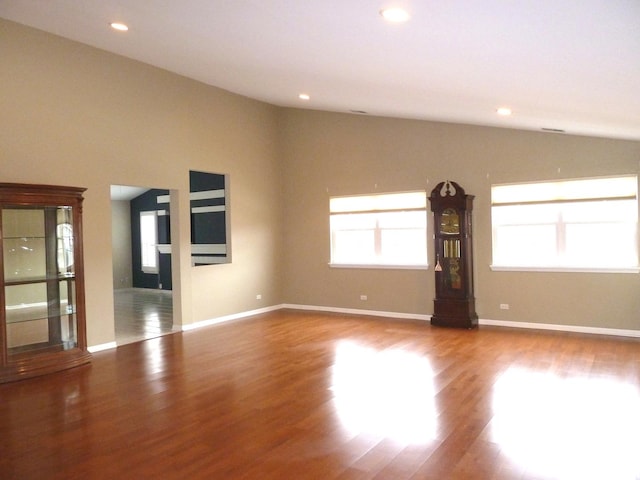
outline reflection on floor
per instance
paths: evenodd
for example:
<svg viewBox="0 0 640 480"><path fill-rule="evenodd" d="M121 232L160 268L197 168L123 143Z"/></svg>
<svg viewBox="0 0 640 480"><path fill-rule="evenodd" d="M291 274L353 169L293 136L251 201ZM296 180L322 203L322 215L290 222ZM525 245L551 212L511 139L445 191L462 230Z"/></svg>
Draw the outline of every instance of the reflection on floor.
<svg viewBox="0 0 640 480"><path fill-rule="evenodd" d="M27 479L306 480L640 480L640 338L622 338L482 326L472 331L432 327L427 322L281 310L247 319L165 336L93 354L92 365L0 386L0 479Z"/></svg>
<svg viewBox="0 0 640 480"><path fill-rule="evenodd" d="M172 292L164 290L132 288L134 289L119 289L114 291L115 327L116 341L117 345L132 343L179 331L179 328L173 328Z"/></svg>

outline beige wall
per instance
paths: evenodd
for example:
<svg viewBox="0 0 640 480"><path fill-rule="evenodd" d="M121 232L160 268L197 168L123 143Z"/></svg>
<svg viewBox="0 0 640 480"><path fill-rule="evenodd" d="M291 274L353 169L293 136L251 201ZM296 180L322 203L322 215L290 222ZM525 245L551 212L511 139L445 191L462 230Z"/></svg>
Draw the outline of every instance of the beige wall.
<svg viewBox="0 0 640 480"><path fill-rule="evenodd" d="M238 96L140 63L0 19L0 169L2 182L61 184L87 187L84 206L84 228L88 343L93 346L114 340L111 214L110 185L136 185L172 189L179 217L172 216L172 231L180 249L175 257L174 272L182 297L175 299L184 324L281 303L280 258L281 191L275 107ZM191 268L189 246L188 169L230 174L233 264Z"/></svg>
<svg viewBox="0 0 640 480"><path fill-rule="evenodd" d="M447 178L459 182L475 199L476 294L478 314L484 319L552 323L640 330L640 274L505 273L491 271L489 192L491 183L631 173L639 171L640 142L634 142L278 108L225 92L149 66L0 19L0 166L2 181L87 186L84 213L88 332L89 346L113 341L112 254L110 184L139 185L172 190L172 228L175 312L189 323L285 303L419 314L432 313L433 271L329 269L328 202L329 195L426 189ZM189 266L188 169L230 174L232 264L193 268ZM498 310L499 303L510 303L510 311ZM359 300L361 294L369 295L366 303Z"/></svg>
<svg viewBox="0 0 640 480"><path fill-rule="evenodd" d="M474 207L475 234L474 238L477 311L481 319L529 322L640 330L640 274L491 272L490 185L494 183L638 173L640 165L640 142L623 141L503 129L287 109L281 117L286 177L285 194L285 298L289 303L430 315L434 293L433 271L341 269L329 268L328 196L423 189L430 192L438 182L448 179L458 182L468 193L476 196ZM510 311L499 310L500 303L510 303ZM368 295L368 301L360 301L360 294Z"/></svg>
<svg viewBox="0 0 640 480"><path fill-rule="evenodd" d="M126 200L111 201L112 225L112 253L113 275L113 289L132 288L132 264L130 202Z"/></svg>

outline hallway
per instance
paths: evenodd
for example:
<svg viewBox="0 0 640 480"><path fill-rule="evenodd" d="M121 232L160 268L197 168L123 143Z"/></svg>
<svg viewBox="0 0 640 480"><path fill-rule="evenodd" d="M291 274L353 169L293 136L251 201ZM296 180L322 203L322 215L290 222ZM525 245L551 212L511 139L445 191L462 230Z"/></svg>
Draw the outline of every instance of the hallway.
<svg viewBox="0 0 640 480"><path fill-rule="evenodd" d="M133 288L114 290L114 301L115 323L116 342L118 346L141 341L179 331L179 327L173 328L172 292L164 290Z"/></svg>

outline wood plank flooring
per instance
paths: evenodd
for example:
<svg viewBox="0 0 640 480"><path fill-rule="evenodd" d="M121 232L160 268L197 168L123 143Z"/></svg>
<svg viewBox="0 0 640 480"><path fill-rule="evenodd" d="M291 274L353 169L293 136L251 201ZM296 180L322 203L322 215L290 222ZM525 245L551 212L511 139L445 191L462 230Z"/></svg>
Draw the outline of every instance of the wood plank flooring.
<svg viewBox="0 0 640 480"><path fill-rule="evenodd" d="M117 346L140 341L180 331L173 324L172 292L156 289L131 288L114 290L115 335Z"/></svg>
<svg viewBox="0 0 640 480"><path fill-rule="evenodd" d="M282 311L248 319L161 337L94 354L92 365L56 374L0 386L0 478L5 479L377 479L608 479L640 479L640 340L483 327L474 331L448 330L419 322Z"/></svg>

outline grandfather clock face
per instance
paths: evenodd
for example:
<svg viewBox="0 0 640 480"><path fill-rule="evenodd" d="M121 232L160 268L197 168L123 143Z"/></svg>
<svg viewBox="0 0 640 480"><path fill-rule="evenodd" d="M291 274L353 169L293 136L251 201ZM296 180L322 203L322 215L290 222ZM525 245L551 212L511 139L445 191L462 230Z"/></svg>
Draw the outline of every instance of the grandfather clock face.
<svg viewBox="0 0 640 480"><path fill-rule="evenodd" d="M458 214L454 208L448 208L443 211L441 215L440 228L440 233L448 235L454 235L460 233L460 219Z"/></svg>

